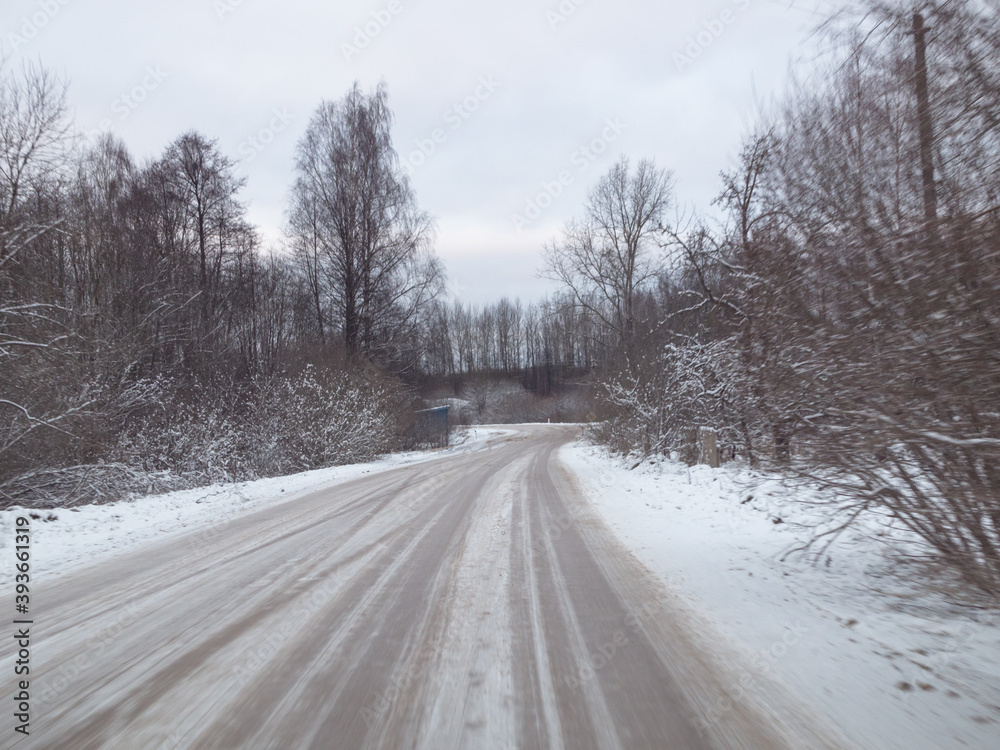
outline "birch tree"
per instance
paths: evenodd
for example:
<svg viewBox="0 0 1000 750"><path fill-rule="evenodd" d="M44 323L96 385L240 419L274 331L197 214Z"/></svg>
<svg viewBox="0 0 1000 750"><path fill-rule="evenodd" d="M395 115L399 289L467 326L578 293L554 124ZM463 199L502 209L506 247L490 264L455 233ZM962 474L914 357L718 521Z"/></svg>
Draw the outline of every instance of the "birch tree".
<svg viewBox="0 0 1000 750"><path fill-rule="evenodd" d="M672 198L672 179L670 173L646 159L639 161L634 170L624 156L598 182L589 194L583 217L568 223L561 238L546 248L544 274L562 285L572 296L576 304L590 313L613 335L630 361L634 358L634 348L637 326L637 298L641 291L655 282L662 267L657 241L659 229Z"/></svg>
<svg viewBox="0 0 1000 750"><path fill-rule="evenodd" d="M289 231L294 244L316 265L321 259L324 293L349 354L401 363L405 351L414 347L419 313L438 293L443 275L439 264L430 252L431 219L417 207L416 198L401 168L390 137L392 117L384 84L368 95L357 84L339 101L320 104L296 150L296 181L293 189Z"/></svg>

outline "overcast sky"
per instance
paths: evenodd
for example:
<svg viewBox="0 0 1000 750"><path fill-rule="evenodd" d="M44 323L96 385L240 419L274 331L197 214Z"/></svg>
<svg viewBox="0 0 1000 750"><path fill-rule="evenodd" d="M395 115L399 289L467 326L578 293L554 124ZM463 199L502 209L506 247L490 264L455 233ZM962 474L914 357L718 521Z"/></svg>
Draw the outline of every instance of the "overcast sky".
<svg viewBox="0 0 1000 750"><path fill-rule="evenodd" d="M84 133L107 129L120 135L139 158L155 157L180 133L194 128L215 139L248 179L243 198L250 204L250 216L268 241L279 242L296 143L320 100L340 98L356 79L368 90L385 79L396 118L393 138L423 207L437 219L436 249L447 265L451 293L477 304L507 296L536 299L549 285L537 277L541 249L581 207L588 189L620 155L652 158L675 173L679 203L703 211L717 191L719 171L729 165L759 106L783 90L790 61L809 55L815 3L786 0L654 0L521 0L481 3L465 0L353 0L338 3L307 0L176 0L154 3L119 0L6 0L1 29L8 65L29 57L66 76L77 126Z"/></svg>

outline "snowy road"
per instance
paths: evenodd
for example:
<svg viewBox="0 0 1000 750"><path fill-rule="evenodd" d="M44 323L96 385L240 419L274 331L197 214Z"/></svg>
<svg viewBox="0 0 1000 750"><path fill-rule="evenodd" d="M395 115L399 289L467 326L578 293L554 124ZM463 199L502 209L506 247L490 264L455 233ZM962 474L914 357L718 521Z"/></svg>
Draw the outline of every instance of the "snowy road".
<svg viewBox="0 0 1000 750"><path fill-rule="evenodd" d="M31 737L19 738L6 726L0 745L21 748L334 748L479 748L656 749L833 747L796 714L755 700L728 676L659 581L629 555L581 499L573 478L556 458L557 446L576 437L580 428L537 426L484 450L375 474L125 554L53 581L34 593ZM5 656L0 668L13 675L12 657ZM0 606L12 611L10 596Z"/></svg>

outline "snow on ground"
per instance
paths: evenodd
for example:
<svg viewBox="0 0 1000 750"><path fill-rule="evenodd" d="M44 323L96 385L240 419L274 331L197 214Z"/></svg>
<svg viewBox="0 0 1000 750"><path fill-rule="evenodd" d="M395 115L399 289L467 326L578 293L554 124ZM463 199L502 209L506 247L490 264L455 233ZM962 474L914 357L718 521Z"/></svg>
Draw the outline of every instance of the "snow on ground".
<svg viewBox="0 0 1000 750"><path fill-rule="evenodd" d="M886 573L886 560L870 536L843 536L817 566L800 555L780 559L806 537L797 521L807 515L793 493L775 477L736 468L687 467L673 462L627 464L590 445L567 445L559 456L578 476L586 495L634 553L752 655L753 668L777 677L818 712L823 713L864 750L939 750L955 748L993 749L1000 746L1000 618L997 611L959 609Z"/></svg>
<svg viewBox="0 0 1000 750"><path fill-rule="evenodd" d="M737 643L754 652L753 666L776 676L866 750L968 748L985 750L1000 746L1000 612L959 609L884 575L885 561L870 537L844 537L818 567L798 556L780 560L804 535L795 522L806 515L778 479L743 469L688 467L668 462L632 467L589 445L564 446L559 455L578 476L585 493L633 551ZM236 514L282 502L371 473L482 448L512 432L508 428L470 428L457 445L447 449L396 454L375 462L307 472L292 476L195 489L101 505L51 511L27 511L13 507L0 512L0 549L12 543L15 517L32 512L32 574L57 575L140 544L196 528L213 528ZM0 587L12 582L13 567L0 568Z"/></svg>
<svg viewBox="0 0 1000 750"><path fill-rule="evenodd" d="M33 577L62 574L79 565L90 563L149 541L158 540L193 528L204 529L209 533L234 515L273 504L285 502L368 474L483 448L514 431L497 427L471 427L454 433L451 448L392 454L378 461L310 471L290 476L211 486L125 500L112 504L80 506L72 509L30 510L14 507L0 511L0 550L13 543L16 517L31 514L31 569ZM15 571L13 565L0 567L0 588L12 583Z"/></svg>

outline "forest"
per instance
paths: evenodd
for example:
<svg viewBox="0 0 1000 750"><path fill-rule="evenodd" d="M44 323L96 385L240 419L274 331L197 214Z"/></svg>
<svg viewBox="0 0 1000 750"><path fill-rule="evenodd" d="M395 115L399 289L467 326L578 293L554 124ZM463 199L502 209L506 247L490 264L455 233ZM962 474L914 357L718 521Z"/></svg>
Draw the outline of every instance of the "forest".
<svg viewBox="0 0 1000 750"><path fill-rule="evenodd" d="M694 429L714 430L724 459L786 473L792 479L827 489L832 536L865 514L904 528L924 543L925 558L986 592L1000 593L1000 13L995 3L951 0L925 14L875 0L830 17L818 31L824 53L798 68L786 92L761 110L724 174L712 210L687 211L668 166L624 154L595 183L573 221L539 253L558 291L547 299L470 305L445 294L445 268L434 252L434 218L422 210L393 144L389 87L354 88L316 108L297 146L283 240L269 248L249 220L235 161L206 133L184 132L147 163L137 161L116 137L80 138L70 117L64 80L35 62L0 70L0 506L68 506L365 460L404 447L415 409L448 402L463 422L589 421L593 437L624 456L685 456Z"/></svg>

